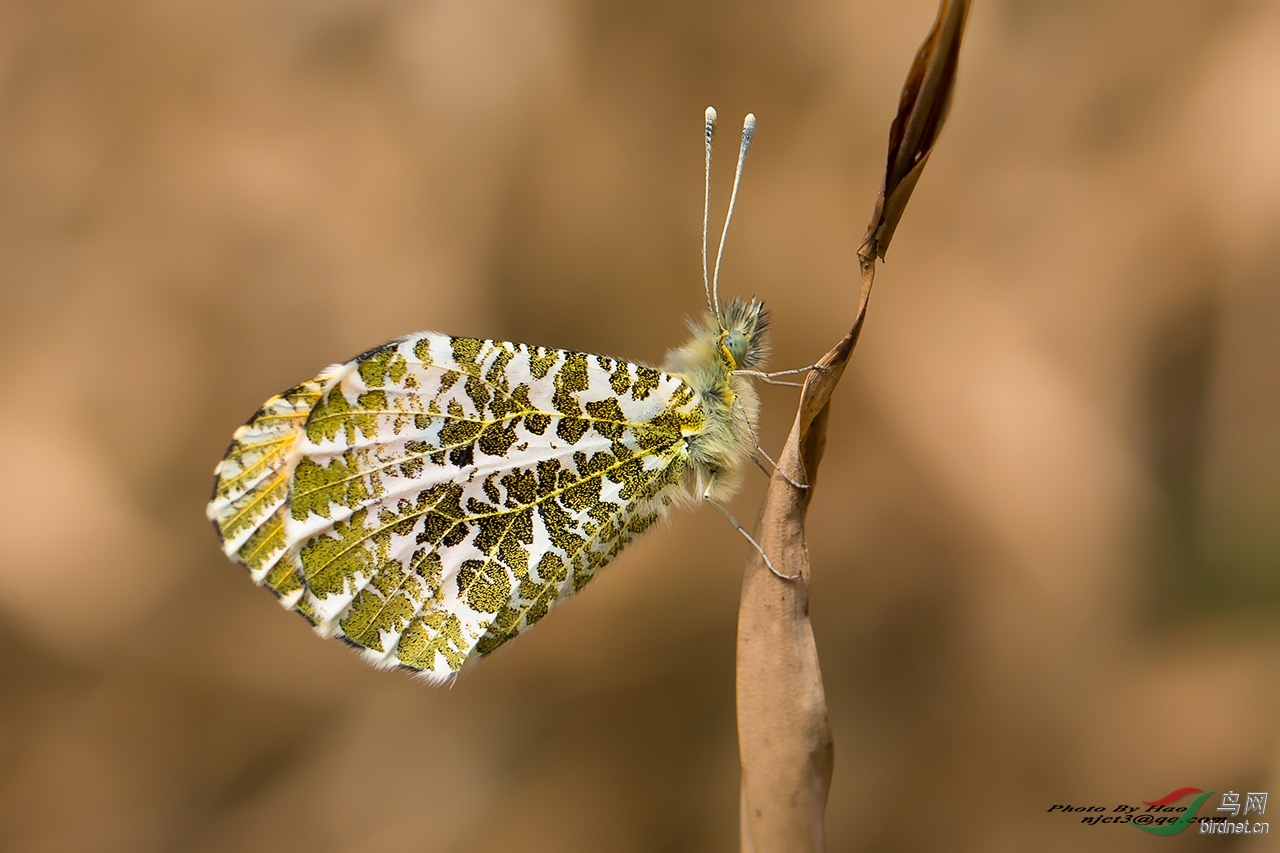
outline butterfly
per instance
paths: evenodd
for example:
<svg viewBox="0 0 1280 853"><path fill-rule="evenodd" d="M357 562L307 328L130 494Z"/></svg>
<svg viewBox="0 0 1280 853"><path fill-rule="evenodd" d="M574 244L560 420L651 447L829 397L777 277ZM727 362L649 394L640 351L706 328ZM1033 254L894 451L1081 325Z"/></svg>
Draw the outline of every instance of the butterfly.
<svg viewBox="0 0 1280 853"><path fill-rule="evenodd" d="M660 369L600 355L427 332L411 334L341 363L267 401L235 435L216 471L208 513L227 555L327 637L342 638L376 666L403 666L436 683L451 680L463 667L521 634L586 584L630 542L676 505L704 500L718 507L737 490L745 464L754 460L759 399L751 383L767 355L768 314L759 300L718 300L718 271L725 241L722 233L714 286L706 285L706 207L704 203L703 271L709 309L685 345L670 352ZM734 200L756 120L746 117L733 194ZM708 108L705 129L708 177L716 112Z"/></svg>

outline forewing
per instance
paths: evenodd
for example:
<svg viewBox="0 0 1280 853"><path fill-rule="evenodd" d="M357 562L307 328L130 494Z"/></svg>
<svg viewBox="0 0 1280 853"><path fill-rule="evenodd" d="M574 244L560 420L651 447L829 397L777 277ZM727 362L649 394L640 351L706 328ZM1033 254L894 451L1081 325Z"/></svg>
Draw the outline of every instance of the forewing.
<svg viewBox="0 0 1280 853"><path fill-rule="evenodd" d="M361 647L374 663L419 669L442 679L536 623L554 604L576 591L672 501L688 454L682 437L702 428L701 404L684 381L649 368L587 354L423 333L380 347L306 385L306 423L284 430L270 404L241 431L219 470L218 487L210 510L229 552L327 636L340 636ZM264 506L278 498L284 477L285 494L270 512L232 511L252 493L236 483L257 460L249 443L264 435L276 442ZM267 569L250 562L247 543L268 534L278 546Z"/></svg>

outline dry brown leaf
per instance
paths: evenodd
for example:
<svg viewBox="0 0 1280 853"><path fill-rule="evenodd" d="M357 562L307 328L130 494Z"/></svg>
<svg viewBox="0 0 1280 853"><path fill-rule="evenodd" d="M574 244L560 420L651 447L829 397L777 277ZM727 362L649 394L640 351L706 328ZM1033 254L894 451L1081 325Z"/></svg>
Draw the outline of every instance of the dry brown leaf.
<svg viewBox="0 0 1280 853"><path fill-rule="evenodd" d="M865 257L884 257L897 225L947 116L954 89L955 74L963 32L970 5L969 0L943 0L932 29L918 50L901 93L898 111L890 128L888 154L882 188L859 254Z"/></svg>

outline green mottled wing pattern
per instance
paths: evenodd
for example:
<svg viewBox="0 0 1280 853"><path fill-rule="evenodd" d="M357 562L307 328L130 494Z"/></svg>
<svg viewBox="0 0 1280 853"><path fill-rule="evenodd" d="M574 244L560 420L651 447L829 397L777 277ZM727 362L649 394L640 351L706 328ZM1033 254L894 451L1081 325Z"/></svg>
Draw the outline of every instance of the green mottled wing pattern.
<svg viewBox="0 0 1280 853"><path fill-rule="evenodd" d="M599 356L426 332L387 344L271 400L239 431L218 469L209 514L222 539L225 552L324 634L356 644L375 665L403 665L440 681L522 632L583 585L676 499L689 456L687 439L704 428L704 405L685 381L657 370Z"/></svg>
<svg viewBox="0 0 1280 853"><path fill-rule="evenodd" d="M217 465L214 495L209 506L209 512L228 555L249 568L256 582L267 586L283 597L302 589L297 573L280 563L285 551L285 510L290 474L298 455L297 446L307 419L318 400L329 375L323 375L268 400L252 419L237 430L223 460Z"/></svg>

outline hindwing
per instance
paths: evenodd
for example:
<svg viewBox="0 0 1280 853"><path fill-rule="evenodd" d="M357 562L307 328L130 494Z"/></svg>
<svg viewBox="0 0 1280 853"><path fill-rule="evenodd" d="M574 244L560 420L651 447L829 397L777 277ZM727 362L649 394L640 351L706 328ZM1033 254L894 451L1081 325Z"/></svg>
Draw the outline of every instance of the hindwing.
<svg viewBox="0 0 1280 853"><path fill-rule="evenodd" d="M407 666L439 681L520 633L585 584L674 500L688 459L687 438L698 433L706 421L702 401L684 380L648 367L595 355L425 332L388 343L272 399L241 429L218 468L209 512L227 553L326 636L338 636L360 647L375 664Z"/></svg>

